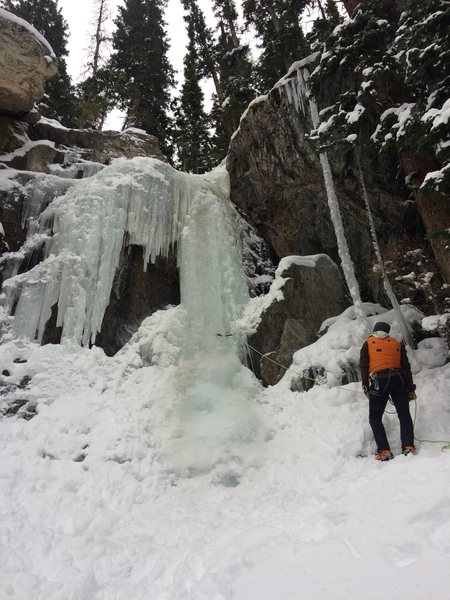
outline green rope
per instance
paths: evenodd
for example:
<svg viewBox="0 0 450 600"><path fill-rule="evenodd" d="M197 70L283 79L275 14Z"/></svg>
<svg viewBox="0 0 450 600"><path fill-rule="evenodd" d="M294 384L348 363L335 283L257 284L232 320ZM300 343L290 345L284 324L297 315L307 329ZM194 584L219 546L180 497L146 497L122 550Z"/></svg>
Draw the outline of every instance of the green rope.
<svg viewBox="0 0 450 600"><path fill-rule="evenodd" d="M284 365L264 354L250 344L243 337L238 334L229 333L231 334L216 334L220 337L232 337L236 335L242 339L246 346L258 354L264 359L269 361L287 371L292 372L302 379L305 379L316 383L316 379L308 376ZM450 451L450 441L446 440L432 440L420 439L415 436L414 439L422 443L440 443L444 444L440 451ZM340 389L355 394L365 394L362 391L352 390L339 386L325 386L329 389ZM413 423L415 428L417 413L417 400L414 398L415 409ZM392 412L385 410L386 414L396 414L396 411Z"/></svg>
<svg viewBox="0 0 450 600"><path fill-rule="evenodd" d="M259 355L264 359L269 361L273 363L287 371L290 371L294 373L299 377L316 383L316 379L303 374L298 372L291 368L286 367L277 361L262 353L251 345L246 341L244 339L244 342L248 347ZM341 386L325 386L329 389L340 389L350 393L357 394L364 394L364 392L355 390L351 390Z"/></svg>

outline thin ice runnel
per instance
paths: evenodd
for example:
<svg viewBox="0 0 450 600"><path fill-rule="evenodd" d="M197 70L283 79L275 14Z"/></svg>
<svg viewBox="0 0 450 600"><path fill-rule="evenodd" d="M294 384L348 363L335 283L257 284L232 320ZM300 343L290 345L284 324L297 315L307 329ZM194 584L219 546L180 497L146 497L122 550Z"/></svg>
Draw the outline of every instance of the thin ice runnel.
<svg viewBox="0 0 450 600"><path fill-rule="evenodd" d="M407 345L413 350L417 348L413 338L409 325L403 315L385 269L377 236L372 212L370 206L368 195L359 158L355 150L360 182L369 222L370 228L375 254L381 268L384 287L390 301L404 340Z"/></svg>

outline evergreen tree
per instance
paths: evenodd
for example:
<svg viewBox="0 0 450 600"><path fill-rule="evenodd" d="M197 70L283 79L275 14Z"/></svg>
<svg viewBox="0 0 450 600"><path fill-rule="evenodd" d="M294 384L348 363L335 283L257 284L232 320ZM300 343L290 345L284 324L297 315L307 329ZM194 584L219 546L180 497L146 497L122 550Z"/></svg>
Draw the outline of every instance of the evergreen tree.
<svg viewBox="0 0 450 600"><path fill-rule="evenodd" d="M244 15L248 24L253 26L261 40L260 46L262 50L258 67L258 77L261 88L266 91L272 87L286 72L294 61L299 60L307 54L308 50L300 23L300 17L305 7L310 4L310 0L244 0L243 5Z"/></svg>
<svg viewBox="0 0 450 600"><path fill-rule="evenodd" d="M46 83L44 100L40 107L41 112L47 116L59 119L65 126L71 126L75 123L77 107L75 95L67 70L67 66L65 58L68 54L67 46L68 34L68 27L56 0L3 0L3 8L24 19L36 28L49 42L58 58L60 72Z"/></svg>
<svg viewBox="0 0 450 600"><path fill-rule="evenodd" d="M219 35L216 50L220 78L224 99L221 105L216 104L214 111L216 123L216 150L219 157L223 157L227 150L230 138L239 125L240 117L250 102L255 96L254 68L250 58L250 50L247 44L241 44L239 36L238 14L233 0L214 0L213 5L215 14L218 20L218 27Z"/></svg>
<svg viewBox="0 0 450 600"><path fill-rule="evenodd" d="M210 138L208 127L208 120L203 107L204 95L199 83L200 78L199 59L197 49L195 30L195 24L192 13L188 13L187 18L189 43L184 61L184 82L181 94L181 101L176 120L177 130L176 138L180 163L182 169L187 172L201 173L211 169L211 156Z"/></svg>
<svg viewBox="0 0 450 600"><path fill-rule="evenodd" d="M338 24L342 22L343 18L340 14L336 4L335 0L327 0L324 7L320 1L319 4L321 17L315 20L312 30L307 37L307 42L310 46L312 51L320 49L320 44L326 40Z"/></svg>
<svg viewBox="0 0 450 600"><path fill-rule="evenodd" d="M214 83L215 91L219 105L223 103L224 97L220 79L216 49L212 31L207 27L203 13L198 5L197 0L182 0L184 8L188 13L195 32L195 41L198 54L199 74L203 77L211 77Z"/></svg>
<svg viewBox="0 0 450 600"><path fill-rule="evenodd" d="M355 9L352 18L330 34L323 44L323 53L319 64L311 75L311 86L321 105L325 80L328 89L337 89L345 82L345 87L334 97L334 103L330 105L330 96L326 97L327 106L321 110L322 125L311 139L316 139L321 149L337 144L358 144L358 138L369 136L379 151L396 158L410 188L423 221L437 263L445 281L450 281L448 224L450 220L450 151L448 145L448 118L450 87L450 4L444 0L429 0L426 4L421 0L384 0L378 3L364 2Z"/></svg>
<svg viewBox="0 0 450 600"><path fill-rule="evenodd" d="M105 66L98 68L95 75L90 76L77 86L78 99L79 103L79 113L77 121L79 127L83 128L88 127L100 130L102 129L106 118L111 109L115 107L118 102L116 88L116 81L114 77L114 73L109 64L105 64Z"/></svg>
<svg viewBox="0 0 450 600"><path fill-rule="evenodd" d="M111 62L115 74L116 90L121 106L126 112L125 127L132 126L143 129L158 138L162 151L170 158L172 154L171 137L171 121L168 114L170 106L170 89L173 84L173 71L167 56L169 46L164 28L163 12L166 0L125 0L124 6L120 6L116 24L117 28L113 37L114 51Z"/></svg>
<svg viewBox="0 0 450 600"><path fill-rule="evenodd" d="M448 116L450 91L450 4L444 0L430 0L426 4L418 0L404 0L400 2L402 11L393 49L401 76L416 102L410 117L406 123L403 143L435 157L444 166L450 163ZM450 193L450 168L447 167L439 181L431 182L436 189Z"/></svg>

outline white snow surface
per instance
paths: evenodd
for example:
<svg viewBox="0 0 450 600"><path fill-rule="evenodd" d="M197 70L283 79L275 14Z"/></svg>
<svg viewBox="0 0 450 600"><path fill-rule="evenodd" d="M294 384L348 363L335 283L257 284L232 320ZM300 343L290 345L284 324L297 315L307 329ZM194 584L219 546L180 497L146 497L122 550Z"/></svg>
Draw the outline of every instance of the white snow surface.
<svg viewBox="0 0 450 600"><path fill-rule="evenodd" d="M23 19L0 7L0 18L11 21L24 28L32 35L36 38L39 43L47 50L49 54L48 58L52 60L56 60L56 56L51 46L47 40L29 23Z"/></svg>
<svg viewBox="0 0 450 600"><path fill-rule="evenodd" d="M107 358L100 349L66 345L44 346L12 339L0 346L1 363L10 371L9 379L18 381L26 374L32 376L31 384L20 395L36 406L37 414L30 422L14 416L0 420L0 509L2 517L1 599L44 598L48 600L270 600L377 600L381 597L391 600L449 600L450 506L449 453L441 452L441 444L417 443L419 454L407 457L399 455L398 421L395 415L384 416L396 460L378 464L369 453L374 449L367 420L368 404L357 383L338 388L316 387L306 393L292 393L284 380L276 386L265 389L225 351L181 359L182 308L154 313L117 357ZM446 441L450 435L448 396L450 365L435 366L436 349L427 348L428 365L416 373L417 393L416 437ZM337 361L355 341L347 334L358 329L348 310L323 337L324 359ZM27 363L12 362L19 357Z"/></svg>
<svg viewBox="0 0 450 600"><path fill-rule="evenodd" d="M55 143L51 141L47 140L39 140L33 141L29 140L19 148L9 153L0 155L1 161L8 162L12 160L17 157L21 157L26 155L29 151L36 147L41 146L48 146L53 148L55 147Z"/></svg>

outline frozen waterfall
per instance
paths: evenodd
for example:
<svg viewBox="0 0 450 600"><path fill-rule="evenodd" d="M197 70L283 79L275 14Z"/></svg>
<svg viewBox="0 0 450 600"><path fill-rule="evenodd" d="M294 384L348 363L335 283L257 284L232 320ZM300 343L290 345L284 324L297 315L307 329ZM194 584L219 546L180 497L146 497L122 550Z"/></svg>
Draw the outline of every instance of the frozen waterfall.
<svg viewBox="0 0 450 600"><path fill-rule="evenodd" d="M242 471L259 465L264 455L264 440L267 432L254 401L261 384L243 364L245 341L241 336L232 335L249 299L248 282L243 269L236 212L229 199L229 179L225 167L220 167L205 175L190 175L178 172L168 165L155 159L136 158L131 160L120 159L90 178L78 181L44 210L31 229L44 240L45 258L30 271L14 276L5 282L5 300L14 315L14 327L19 337L40 341L53 308L57 306L57 324L62 326L62 345L47 350L76 357L91 354L93 363L101 351L83 348L93 342L101 327L123 246L132 243L143 247L145 264L176 249L180 274L181 302L179 306L156 312L144 321L139 329L117 355L105 361L102 394L130 428L117 442L122 448L122 437L141 447L147 445L165 468L176 476L190 476L211 471L213 481L226 486L238 485ZM136 435L134 423L142 421Z"/></svg>
<svg viewBox="0 0 450 600"><path fill-rule="evenodd" d="M5 282L5 301L9 310L14 312L14 328L18 336L41 341L53 307L57 305L57 326L62 326L62 341L69 341L86 346L94 342L103 320L123 244L135 244L144 247L144 264L155 261L157 256L167 256L172 248L177 247L181 286L181 302L188 315L190 346L217 343L217 335L229 332L248 298L247 284L242 268L240 253L233 226L232 209L229 202L228 175L224 167L203 176L180 173L167 164L155 159L136 158L132 160L120 159L94 176L76 183L42 212L33 231L39 231L45 241L44 260L28 272L13 277Z"/></svg>

